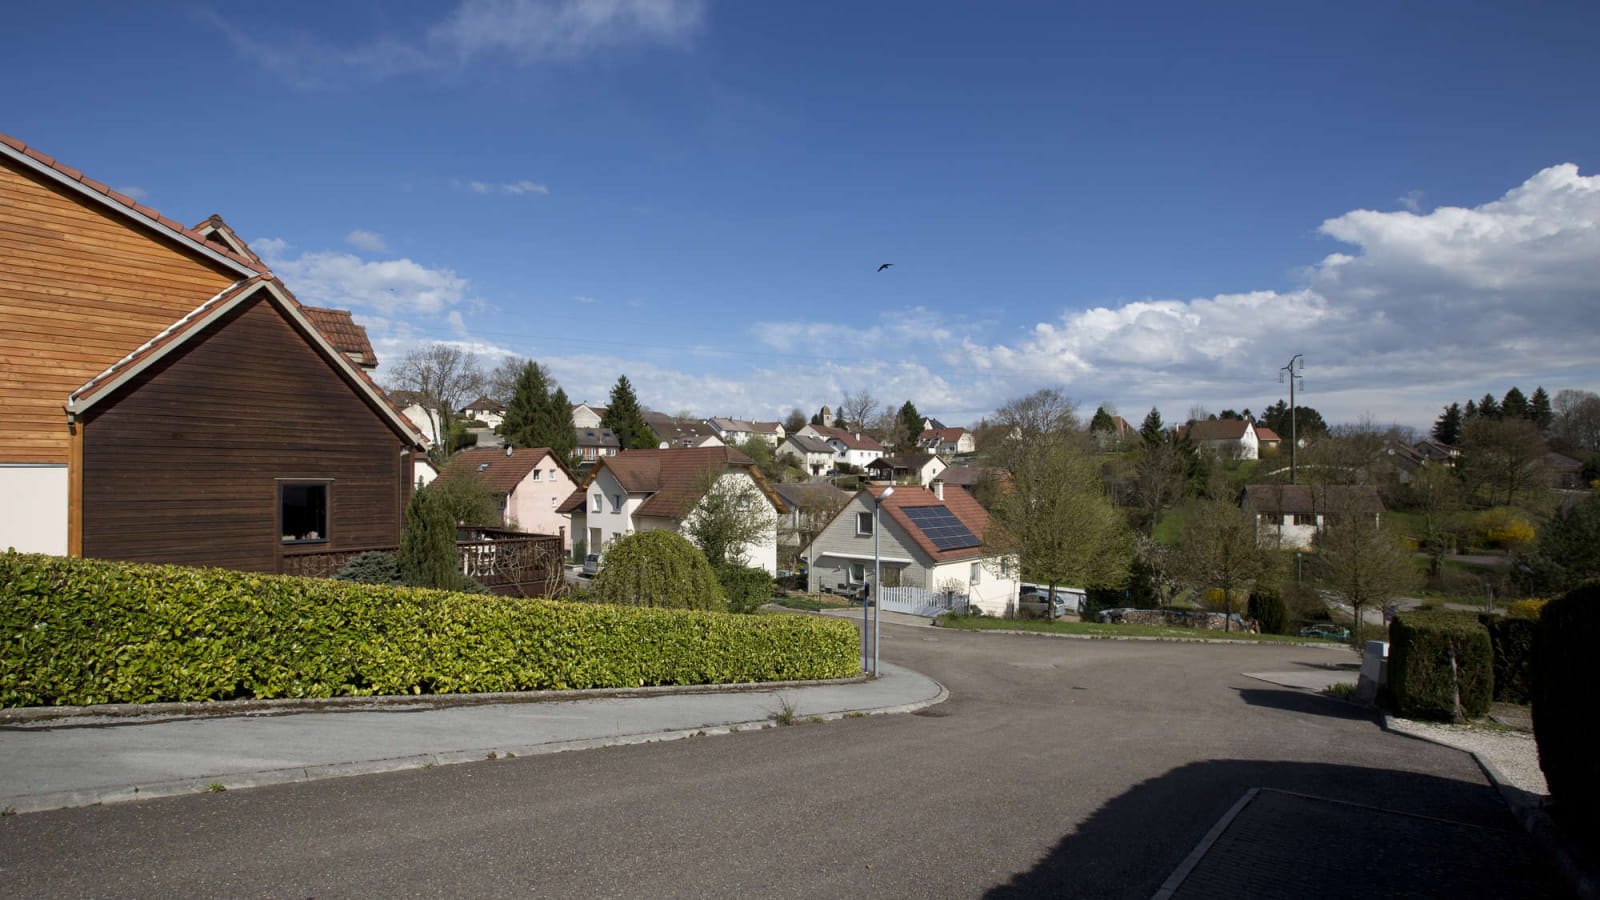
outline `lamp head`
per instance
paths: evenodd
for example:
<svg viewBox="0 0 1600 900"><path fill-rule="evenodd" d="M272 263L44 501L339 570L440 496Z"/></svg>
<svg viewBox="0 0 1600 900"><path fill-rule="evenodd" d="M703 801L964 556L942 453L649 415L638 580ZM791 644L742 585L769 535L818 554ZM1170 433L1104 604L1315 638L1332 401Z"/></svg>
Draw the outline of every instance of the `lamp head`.
<svg viewBox="0 0 1600 900"><path fill-rule="evenodd" d="M880 503L889 497L894 493L894 489L892 486L887 488L880 494L878 499Z"/></svg>

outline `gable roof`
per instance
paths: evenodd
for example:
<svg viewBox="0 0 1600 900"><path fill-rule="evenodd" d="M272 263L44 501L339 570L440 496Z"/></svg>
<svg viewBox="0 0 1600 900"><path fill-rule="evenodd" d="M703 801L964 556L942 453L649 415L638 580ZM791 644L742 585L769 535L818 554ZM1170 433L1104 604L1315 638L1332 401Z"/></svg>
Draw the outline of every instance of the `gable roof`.
<svg viewBox="0 0 1600 900"><path fill-rule="evenodd" d="M576 428L577 447L608 448L621 448L620 441L611 430L602 428Z"/></svg>
<svg viewBox="0 0 1600 900"><path fill-rule="evenodd" d="M479 410L501 413L505 411L505 407L498 402L486 397L481 397L462 408L466 411Z"/></svg>
<svg viewBox="0 0 1600 900"><path fill-rule="evenodd" d="M1382 511L1384 507L1376 489L1370 485L1300 485L1255 484L1246 486L1245 500L1252 511L1273 514L1314 514L1337 510L1353 503L1369 506L1375 511Z"/></svg>
<svg viewBox="0 0 1600 900"><path fill-rule="evenodd" d="M942 500L929 489L903 486L894 488L894 493L884 499L879 499L888 486L870 486L862 490L881 502L881 509L909 536L924 555L935 562L942 562L985 557L995 554L993 550L982 545L951 550L940 550L933 541L905 511L913 508L942 507L948 511L981 541L985 538L990 521L988 512L966 491L946 491Z"/></svg>
<svg viewBox="0 0 1600 900"><path fill-rule="evenodd" d="M873 438L865 434L844 431L840 429L833 429L833 433L829 435L828 441L838 441L847 449L883 451L883 445Z"/></svg>
<svg viewBox="0 0 1600 900"><path fill-rule="evenodd" d="M1210 419L1192 421L1179 430L1191 440L1197 442L1230 440L1235 441L1241 440L1252 426L1249 421L1237 419Z"/></svg>
<svg viewBox="0 0 1600 900"><path fill-rule="evenodd" d="M1260 425L1255 425L1255 431L1259 442L1281 442L1281 438L1275 431Z"/></svg>
<svg viewBox="0 0 1600 900"><path fill-rule="evenodd" d="M644 413L644 419L658 440L686 447L693 447L708 438L718 440L716 432L704 422L680 422L667 414L650 411Z"/></svg>
<svg viewBox="0 0 1600 900"><path fill-rule="evenodd" d="M847 502L854 495L837 487L830 482L805 482L803 483L781 483L773 486L773 490L781 497L790 509L837 508Z"/></svg>
<svg viewBox="0 0 1600 900"><path fill-rule="evenodd" d="M649 495L636 511L638 516L680 519L690 511L705 493L700 484L705 472L741 469L748 472L779 514L787 511L782 499L775 493L749 457L727 446L699 448L662 450L626 450L614 456L603 457L561 509L570 512L574 502L581 508L584 494L602 471L609 471L628 493Z"/></svg>
<svg viewBox="0 0 1600 900"><path fill-rule="evenodd" d="M267 267L262 259L250 249L248 245L237 234L219 215L213 214L206 220L189 229L209 242L253 263L255 267L265 271Z"/></svg>
<svg viewBox="0 0 1600 900"><path fill-rule="evenodd" d="M797 433L787 436L785 443L793 443L803 451L809 453L823 453L832 455L835 449L825 440L807 435L802 435Z"/></svg>
<svg viewBox="0 0 1600 900"><path fill-rule="evenodd" d="M247 257L217 243L125 195L114 191L104 184L86 177L79 171L58 163L55 159L6 134L0 134L0 154L9 157L24 167L70 189L76 193L229 269L239 276L247 278L270 273L253 254Z"/></svg>
<svg viewBox="0 0 1600 900"><path fill-rule="evenodd" d="M471 449L462 451L453 457L439 476L440 482L475 475L484 486L497 493L510 493L537 467L548 458L575 484L578 480L563 462L547 448L525 448L513 450L509 455L502 449Z"/></svg>
<svg viewBox="0 0 1600 900"><path fill-rule="evenodd" d="M352 313L346 310L332 309L303 306L302 310L306 316L328 339L334 347L365 368L376 368L379 363L364 327L354 323Z"/></svg>
<svg viewBox="0 0 1600 900"><path fill-rule="evenodd" d="M943 442L955 443L965 434L969 433L965 427L947 427L945 428L930 429L921 433L920 438L925 439L937 438Z"/></svg>
<svg viewBox="0 0 1600 900"><path fill-rule="evenodd" d="M283 284L269 274L241 280L225 289L72 392L64 406L70 418L80 415L111 394L119 387L201 333L211 324L241 304L259 296L264 298L281 312L317 352L326 359L389 425L399 435L416 447L426 446L426 440L413 424L367 374L331 344L328 338L304 315L303 308Z"/></svg>
<svg viewBox="0 0 1600 900"><path fill-rule="evenodd" d="M938 457L925 453L914 453L910 454L901 454L881 457L871 463L867 464L867 468L914 469L920 469Z"/></svg>

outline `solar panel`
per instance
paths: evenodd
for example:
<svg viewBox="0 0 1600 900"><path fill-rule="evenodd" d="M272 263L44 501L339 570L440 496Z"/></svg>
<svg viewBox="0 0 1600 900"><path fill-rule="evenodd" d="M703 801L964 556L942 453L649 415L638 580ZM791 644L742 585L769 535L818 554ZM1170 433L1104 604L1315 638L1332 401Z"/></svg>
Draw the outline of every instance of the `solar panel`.
<svg viewBox="0 0 1600 900"><path fill-rule="evenodd" d="M939 550L946 551L980 546L981 542L946 506L904 507L905 514Z"/></svg>

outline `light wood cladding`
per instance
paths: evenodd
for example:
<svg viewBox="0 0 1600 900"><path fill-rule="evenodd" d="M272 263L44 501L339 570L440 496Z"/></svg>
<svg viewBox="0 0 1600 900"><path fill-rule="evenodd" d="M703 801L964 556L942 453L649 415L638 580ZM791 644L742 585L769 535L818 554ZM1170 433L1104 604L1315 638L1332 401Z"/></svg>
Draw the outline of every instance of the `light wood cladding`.
<svg viewBox="0 0 1600 900"><path fill-rule="evenodd" d="M63 407L70 393L243 276L237 272L154 233L96 203L7 159L0 161L0 420L7 423L7 440L0 443L0 462L68 463L70 435Z"/></svg>

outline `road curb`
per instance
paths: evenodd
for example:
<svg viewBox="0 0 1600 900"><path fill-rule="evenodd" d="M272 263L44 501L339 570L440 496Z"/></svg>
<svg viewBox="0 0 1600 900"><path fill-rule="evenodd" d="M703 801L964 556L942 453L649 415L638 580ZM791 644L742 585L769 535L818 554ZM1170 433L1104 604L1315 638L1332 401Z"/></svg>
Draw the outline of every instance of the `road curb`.
<svg viewBox="0 0 1600 900"><path fill-rule="evenodd" d="M1600 897L1600 880L1585 852L1572 841L1543 808L1543 798L1512 785L1503 772L1490 760L1476 752L1451 745L1428 736L1391 728L1389 712L1381 711L1382 728L1387 731L1468 753L1474 760L1506 804L1512 815L1546 855L1578 897L1590 900Z"/></svg>
<svg viewBox="0 0 1600 900"><path fill-rule="evenodd" d="M1302 643L1271 641L1255 641L1243 639L1198 638L1119 635L1103 635L1075 634L1015 629L965 629L946 626L931 626L954 633L1017 635L1076 640L1097 641L1152 642L1179 643L1221 644L1237 646L1257 646L1309 648L1355 652L1346 645Z"/></svg>

